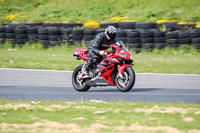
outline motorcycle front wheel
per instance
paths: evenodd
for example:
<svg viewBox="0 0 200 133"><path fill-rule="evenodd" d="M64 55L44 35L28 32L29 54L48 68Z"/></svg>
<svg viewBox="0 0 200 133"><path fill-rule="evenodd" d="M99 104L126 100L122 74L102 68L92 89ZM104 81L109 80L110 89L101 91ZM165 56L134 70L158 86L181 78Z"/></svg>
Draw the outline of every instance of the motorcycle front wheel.
<svg viewBox="0 0 200 133"><path fill-rule="evenodd" d="M81 70L83 66L83 64L82 64L78 66L74 71L72 75L72 84L75 89L76 90L81 92L86 91L88 91L90 88L91 87L87 84L86 83L88 79L79 79L79 75L82 73Z"/></svg>
<svg viewBox="0 0 200 133"><path fill-rule="evenodd" d="M119 72L118 72L116 77L115 80L116 85L119 91L124 92L130 91L134 85L135 83L135 77L136 79L135 73L132 67L126 67L123 74L122 75L122 79L119 75Z"/></svg>

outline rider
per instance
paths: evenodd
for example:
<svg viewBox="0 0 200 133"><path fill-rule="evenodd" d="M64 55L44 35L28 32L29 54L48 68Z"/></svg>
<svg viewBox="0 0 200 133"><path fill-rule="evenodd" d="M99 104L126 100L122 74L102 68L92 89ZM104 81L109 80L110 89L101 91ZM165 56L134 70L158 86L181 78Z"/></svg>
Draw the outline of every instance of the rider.
<svg viewBox="0 0 200 133"><path fill-rule="evenodd" d="M90 67L94 64L98 64L100 61L101 56L105 55L107 53L103 51L100 50L105 50L109 48L111 43L112 44L115 43L116 33L117 35L117 29L113 26L108 26L105 30L105 32L102 32L96 35L93 41L90 45L88 49L89 57L90 55L90 60L84 64L82 68L82 71L83 75L82 73L83 78L88 78L89 76L88 72L89 68Z"/></svg>

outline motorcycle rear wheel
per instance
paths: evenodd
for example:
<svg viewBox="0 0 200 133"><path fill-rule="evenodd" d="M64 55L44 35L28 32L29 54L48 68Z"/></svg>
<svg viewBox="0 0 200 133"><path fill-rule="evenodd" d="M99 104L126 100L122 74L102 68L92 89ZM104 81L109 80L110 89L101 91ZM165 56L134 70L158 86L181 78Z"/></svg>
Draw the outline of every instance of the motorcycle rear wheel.
<svg viewBox="0 0 200 133"><path fill-rule="evenodd" d="M135 73L132 67L126 67L123 74L122 73L123 79L120 78L119 73L118 71L116 78L115 77L115 81L116 85L119 91L123 92L127 92L131 90L135 83L135 77L136 79Z"/></svg>
<svg viewBox="0 0 200 133"><path fill-rule="evenodd" d="M72 76L72 84L75 90L82 92L87 91L89 90L91 86L90 86L86 83L88 79L80 79L78 78L81 73L82 73L81 70L83 66L83 64L82 64L77 67L76 68L73 73Z"/></svg>

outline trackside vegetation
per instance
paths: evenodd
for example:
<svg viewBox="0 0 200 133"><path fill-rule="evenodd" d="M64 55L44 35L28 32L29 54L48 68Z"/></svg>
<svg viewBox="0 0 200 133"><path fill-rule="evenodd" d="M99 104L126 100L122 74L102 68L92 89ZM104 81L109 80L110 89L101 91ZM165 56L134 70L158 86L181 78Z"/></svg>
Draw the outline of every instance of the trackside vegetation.
<svg viewBox="0 0 200 133"><path fill-rule="evenodd" d="M8 101L0 100L0 133L33 132L57 132L62 133L67 132L71 133L90 132L94 133L99 132L141 132L150 133L148 132L157 133L196 133L200 132L200 104L190 104L178 103L174 104L168 103L135 103L113 102L108 102L95 100L88 102L59 102L21 101Z"/></svg>
<svg viewBox="0 0 200 133"><path fill-rule="evenodd" d="M200 22L200 18L199 14L200 10L199 6L200 0L139 0L93 0L35 0L0 0L0 22L68 22L72 23L77 22L85 23L90 21L107 22L112 22L112 18L119 17L126 17L130 20L135 20L139 22L154 22L157 20L163 20L161 19L170 20L178 20L188 22Z"/></svg>
<svg viewBox="0 0 200 133"><path fill-rule="evenodd" d="M15 68L36 69L59 70L68 70L72 71L80 64L85 62L77 60L73 56L73 52L74 54L76 48L87 49L87 46L79 46L65 45L44 49L41 44L31 44L33 45L26 44L21 48L17 47L17 46L13 48L12 44L8 44L0 45L0 68ZM139 53L136 53L132 50L130 50L133 56L134 64L133 68L135 69L136 73L167 73L190 74L200 74L200 52L196 49L191 46L184 46L184 45L177 49L171 48L166 48L162 50L158 50L156 49L151 52L143 51Z"/></svg>

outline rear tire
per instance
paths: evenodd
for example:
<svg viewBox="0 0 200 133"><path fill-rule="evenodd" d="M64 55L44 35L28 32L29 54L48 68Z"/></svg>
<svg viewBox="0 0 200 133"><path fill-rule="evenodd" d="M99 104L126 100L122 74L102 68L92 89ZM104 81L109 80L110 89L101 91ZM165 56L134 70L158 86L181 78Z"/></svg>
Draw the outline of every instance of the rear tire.
<svg viewBox="0 0 200 133"><path fill-rule="evenodd" d="M131 68L133 67L126 67L122 76L125 78L123 79L121 79L118 75L118 73L115 79L116 85L119 91L123 92L127 92L131 90L135 83L135 77L136 79L135 74L135 73L133 69ZM124 80L126 81L123 81Z"/></svg>
<svg viewBox="0 0 200 133"><path fill-rule="evenodd" d="M78 75L82 74L81 73L81 70L83 66L83 64L82 64L78 66L74 71L72 75L72 84L75 90L82 92L87 91L89 90L91 86L90 86L86 83L88 79L80 79L82 80L78 79Z"/></svg>

